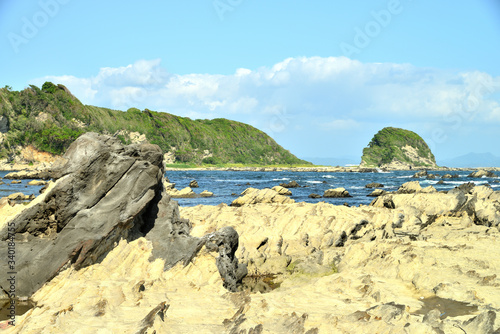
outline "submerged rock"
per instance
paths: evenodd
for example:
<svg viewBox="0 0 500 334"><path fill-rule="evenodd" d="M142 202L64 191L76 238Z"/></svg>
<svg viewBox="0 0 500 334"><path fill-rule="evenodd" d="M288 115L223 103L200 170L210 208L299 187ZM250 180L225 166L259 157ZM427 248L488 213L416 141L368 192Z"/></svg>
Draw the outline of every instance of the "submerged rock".
<svg viewBox="0 0 500 334"><path fill-rule="evenodd" d="M470 173L467 177L476 178L486 177L495 178L499 176L490 171L484 170L478 170L478 171Z"/></svg>
<svg viewBox="0 0 500 334"><path fill-rule="evenodd" d="M280 186L286 188L296 188L301 186L294 180L290 181L292 182L286 183L281 183Z"/></svg>
<svg viewBox="0 0 500 334"><path fill-rule="evenodd" d="M366 185L365 184L365 188L380 188L384 187L384 185L380 183L375 182L371 182L373 183L370 183Z"/></svg>
<svg viewBox="0 0 500 334"><path fill-rule="evenodd" d="M346 189L339 187L341 188L330 189L326 190L323 195L323 197L328 198L341 198L352 197Z"/></svg>

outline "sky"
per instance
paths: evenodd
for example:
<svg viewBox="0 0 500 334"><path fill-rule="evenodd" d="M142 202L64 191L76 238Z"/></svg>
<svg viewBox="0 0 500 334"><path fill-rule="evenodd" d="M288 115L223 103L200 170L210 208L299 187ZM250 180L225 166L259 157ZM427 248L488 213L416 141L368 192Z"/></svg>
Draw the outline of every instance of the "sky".
<svg viewBox="0 0 500 334"><path fill-rule="evenodd" d="M439 161L470 153L491 153L500 157L500 0L412 0L307 1L220 0L148 1L0 0L0 87L7 85L18 91L32 84L40 86L46 81L64 84L85 104L124 110L133 107L149 109L197 119L226 118L251 124L270 135L282 146L301 158L345 158L359 164L362 151L376 132L387 126L401 127L419 133L428 144Z"/></svg>

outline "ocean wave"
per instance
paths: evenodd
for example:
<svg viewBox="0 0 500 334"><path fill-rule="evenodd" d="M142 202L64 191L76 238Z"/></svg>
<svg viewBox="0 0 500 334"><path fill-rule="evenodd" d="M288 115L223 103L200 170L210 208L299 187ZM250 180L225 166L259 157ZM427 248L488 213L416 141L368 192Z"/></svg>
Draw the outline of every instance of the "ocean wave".
<svg viewBox="0 0 500 334"><path fill-rule="evenodd" d="M273 181L283 181L290 180L290 178L284 177L282 178L277 178L271 180Z"/></svg>
<svg viewBox="0 0 500 334"><path fill-rule="evenodd" d="M320 177L325 178L335 178L335 176L331 175L323 175Z"/></svg>
<svg viewBox="0 0 500 334"><path fill-rule="evenodd" d="M322 184L324 182L320 181L306 181L306 183L318 184Z"/></svg>

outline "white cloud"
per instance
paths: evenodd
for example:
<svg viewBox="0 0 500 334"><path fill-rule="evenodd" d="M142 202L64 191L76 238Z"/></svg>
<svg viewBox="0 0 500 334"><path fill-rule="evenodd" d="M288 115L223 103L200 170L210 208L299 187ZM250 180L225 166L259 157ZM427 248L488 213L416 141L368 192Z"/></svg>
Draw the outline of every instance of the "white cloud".
<svg viewBox="0 0 500 334"><path fill-rule="evenodd" d="M356 121L352 119L338 119L332 121L320 124L320 128L321 127L327 130L340 130L338 131L347 130L352 130L360 127L360 124Z"/></svg>
<svg viewBox="0 0 500 334"><path fill-rule="evenodd" d="M298 57L286 59L272 66L255 69L238 68L232 75L194 74L181 75L168 73L159 60L141 60L126 66L113 68L109 67L103 68L93 77L79 78L69 75L56 77L52 76L35 79L30 82L41 86L45 80L66 85L83 103L124 110L135 107L169 112L178 115L199 118L223 117L250 123L276 137L297 142L301 135L306 142L308 138L332 135L330 130L373 131L366 124L425 124L426 129L445 129L451 138L451 125L456 126L458 117L463 125L473 119L478 124L500 123L500 113L498 95L500 88L500 78L476 71L462 72L417 67L410 64L376 63L364 63L344 57Z"/></svg>

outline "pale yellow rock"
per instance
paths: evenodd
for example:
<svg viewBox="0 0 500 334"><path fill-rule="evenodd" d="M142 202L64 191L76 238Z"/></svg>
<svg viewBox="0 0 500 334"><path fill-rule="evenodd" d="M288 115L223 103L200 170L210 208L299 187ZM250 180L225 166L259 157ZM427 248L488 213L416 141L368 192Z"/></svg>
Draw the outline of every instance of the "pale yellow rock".
<svg viewBox="0 0 500 334"><path fill-rule="evenodd" d="M48 184L47 183L47 181L39 180L33 180L29 182L28 181L28 185L40 186Z"/></svg>
<svg viewBox="0 0 500 334"><path fill-rule="evenodd" d="M211 197L215 194L214 193L207 190L203 190L200 194L201 197Z"/></svg>
<svg viewBox="0 0 500 334"><path fill-rule="evenodd" d="M348 197L352 197L349 193L345 188L340 187L338 188L325 190L323 197L330 197L339 198Z"/></svg>
<svg viewBox="0 0 500 334"><path fill-rule="evenodd" d="M411 182L407 182L401 185L398 190L398 193L411 193L420 192L422 189L418 181L409 181Z"/></svg>
<svg viewBox="0 0 500 334"><path fill-rule="evenodd" d="M252 204L265 203L275 203L288 204L295 203L295 201L286 196L280 194L274 190L266 188L261 190L253 188L248 188L241 193L242 196L234 200L231 204L231 206L240 206Z"/></svg>
<svg viewBox="0 0 500 334"><path fill-rule="evenodd" d="M290 190L287 188L280 186L275 186L271 189L279 193L280 195L291 196L292 194L291 190Z"/></svg>
<svg viewBox="0 0 500 334"><path fill-rule="evenodd" d="M7 205L0 207L0 229L7 224L8 220L9 221L25 209L37 204L43 200L48 192L54 187L56 183L50 180L49 184L49 188L42 194L37 197L32 201L27 204L17 204L13 206ZM63 178L59 179L62 180Z"/></svg>
<svg viewBox="0 0 500 334"><path fill-rule="evenodd" d="M192 198L197 196L195 192L189 187L182 188L184 189L179 190L175 188L170 189L166 189L166 192L173 198Z"/></svg>
<svg viewBox="0 0 500 334"><path fill-rule="evenodd" d="M4 331L8 333L136 333L143 329L143 319L163 302L168 306L163 319L158 315L146 333L237 333L259 329L264 333L305 333L309 330L324 333L436 333L435 327L445 333L463 333L458 324L471 333L481 327L462 323L486 311L500 309L500 234L496 228L474 225L474 219L465 212L452 213L457 204L456 196L441 193L417 194L388 195L397 208L336 206L325 203L259 204L231 207L226 205L186 207L180 209L181 217L190 219L193 225L192 234L199 237L228 225L233 226L240 235L238 258L248 263L250 275L265 275L279 287L266 293L229 293L224 289L215 265L216 254L203 251L187 267L177 266L163 273L163 260L148 261L152 245L142 237L132 242L121 241L102 262L80 270L67 269L41 288L33 297L38 306L18 319L18 326ZM424 305L424 298L435 296L479 306L477 312L460 314L431 322L416 312ZM453 311L440 304L439 314ZM500 327L498 315L493 329Z"/></svg>

